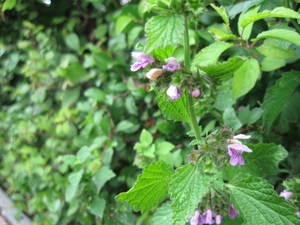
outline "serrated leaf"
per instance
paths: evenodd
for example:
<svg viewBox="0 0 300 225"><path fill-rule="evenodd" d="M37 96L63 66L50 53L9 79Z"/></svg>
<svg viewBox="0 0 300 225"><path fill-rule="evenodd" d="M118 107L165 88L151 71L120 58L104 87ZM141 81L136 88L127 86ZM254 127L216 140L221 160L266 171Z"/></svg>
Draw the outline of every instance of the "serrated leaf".
<svg viewBox="0 0 300 225"><path fill-rule="evenodd" d="M242 38L242 40L248 40L251 34L253 25L253 22L248 25L247 27L243 28L241 25L242 21L246 20L245 19L250 17L256 14L260 8L260 5L257 6L252 8L247 11L240 14L238 22L238 31Z"/></svg>
<svg viewBox="0 0 300 225"><path fill-rule="evenodd" d="M270 130L272 124L280 113L284 105L288 100L294 91L300 83L300 73L296 71L292 71L283 74L282 78L278 79L276 82L276 84L267 90L262 106L263 110L264 110L263 119L263 126Z"/></svg>
<svg viewBox="0 0 300 225"><path fill-rule="evenodd" d="M106 206L106 202L105 199L97 197L98 198L95 198L92 202L92 204L90 210L93 214L101 218L103 217L103 214Z"/></svg>
<svg viewBox="0 0 300 225"><path fill-rule="evenodd" d="M284 59L280 59L269 57L265 57L261 62L261 70L267 72L273 71L285 66L286 64L285 60Z"/></svg>
<svg viewBox="0 0 300 225"><path fill-rule="evenodd" d="M62 158L63 162L69 165L74 166L76 164L77 160L76 156L72 155L64 155Z"/></svg>
<svg viewBox="0 0 300 225"><path fill-rule="evenodd" d="M255 38L250 40L252 41L256 41L265 38L274 38L290 42L298 46L300 46L300 37L299 33L296 32L291 30L283 29L272 29L274 30L269 30L261 33Z"/></svg>
<svg viewBox="0 0 300 225"><path fill-rule="evenodd" d="M215 42L212 44L202 49L195 57L192 63L192 66L191 71L195 72L197 71L197 67L202 67L210 65L216 63L220 55L226 50L232 46L234 45L232 44L221 41L218 42Z"/></svg>
<svg viewBox="0 0 300 225"><path fill-rule="evenodd" d="M238 129L242 127L242 124L237 117L233 108L231 107L227 108L226 108L223 114L223 119L224 123L228 125L234 132L238 130Z"/></svg>
<svg viewBox="0 0 300 225"><path fill-rule="evenodd" d="M99 192L102 187L103 187L105 183L117 175L110 169L110 168L106 166L102 166L96 173L93 177L92 180L95 185L97 189L97 192Z"/></svg>
<svg viewBox="0 0 300 225"><path fill-rule="evenodd" d="M256 47L256 50L263 55L274 58L281 59L291 58L296 57L296 55L294 51L291 48L285 49L279 45L278 41L275 39L266 39L263 44L258 47Z"/></svg>
<svg viewBox="0 0 300 225"><path fill-rule="evenodd" d="M173 225L172 219L172 215L171 202L169 201L163 204L158 208L156 210L151 219L150 225Z"/></svg>
<svg viewBox="0 0 300 225"><path fill-rule="evenodd" d="M163 61L168 58L172 56L173 56L173 54L177 47L175 46L167 46L164 48L158 48L152 51L153 58L154 56L157 60L162 61Z"/></svg>
<svg viewBox="0 0 300 225"><path fill-rule="evenodd" d="M218 109L219 111L223 111L227 108L231 107L235 102L236 101L232 99L232 91L229 89L224 89L219 92L217 96L216 101L214 104L214 108Z"/></svg>
<svg viewBox="0 0 300 225"><path fill-rule="evenodd" d="M184 26L184 20L183 16L175 15L171 15L173 16L154 16L147 22L145 30L146 30L147 39L145 49L145 51L147 54L154 50L158 48L164 48L170 45L174 45L178 44L181 40L183 36Z"/></svg>
<svg viewBox="0 0 300 225"><path fill-rule="evenodd" d="M218 7L213 4L210 4L217 12L222 18L225 23L225 24L229 25L229 19L225 9L224 6Z"/></svg>
<svg viewBox="0 0 300 225"><path fill-rule="evenodd" d="M171 150L175 147L172 143L164 141L165 142L161 142L156 145L156 153L159 154L166 154L170 153Z"/></svg>
<svg viewBox="0 0 300 225"><path fill-rule="evenodd" d="M253 16L246 18L241 21L241 25L242 27L246 27L249 24L261 19L270 17L283 18L291 18L300 19L300 14L296 12L293 10L283 7L278 7L272 10L273 11L266 10L260 13L254 14Z"/></svg>
<svg viewBox="0 0 300 225"><path fill-rule="evenodd" d="M143 213L148 211L154 207L162 201L167 196L168 186L172 176L174 172L172 166L171 166L165 162L161 161L162 162L156 162L146 166L141 175L139 175L135 184L130 190L124 193L119 194L116 198L117 201L122 201L127 202L133 207L135 211L141 210Z"/></svg>
<svg viewBox="0 0 300 225"><path fill-rule="evenodd" d="M191 215L193 215L195 208L197 208L198 203L201 202L202 196L208 191L210 182L214 177L203 172L201 167L193 164L189 164L183 166L176 171L172 178L170 185L169 194L171 195L172 205L171 207L173 212L173 225L181 225L186 223Z"/></svg>
<svg viewBox="0 0 300 225"><path fill-rule="evenodd" d="M271 143L269 144L260 143L255 145L246 145L254 152L247 154L242 154L245 161L245 165L237 167L230 166L225 169L227 177L231 182L240 180L244 178L245 174L250 175L256 177L264 177L276 174L278 173L278 167L279 163L286 158L288 154L286 150L282 146Z"/></svg>
<svg viewBox="0 0 300 225"><path fill-rule="evenodd" d="M233 185L228 185L230 193L231 200L234 206L239 212L242 216L247 224L253 224L276 225L294 225L300 223L300 217L296 215L296 209L292 207L290 203L280 196L274 191L272 186L265 181L260 178L251 178L251 177Z"/></svg>
<svg viewBox="0 0 300 225"><path fill-rule="evenodd" d="M179 99L175 100L171 100L164 94L158 93L156 98L158 105L162 112L167 118L168 119L176 121L188 122L189 124L190 118L189 120L188 104L186 98L186 94L183 90L182 95Z"/></svg>
<svg viewBox="0 0 300 225"><path fill-rule="evenodd" d="M140 143L144 146L150 146L150 145L153 141L153 139L152 134L148 131L144 129L143 129L140 136Z"/></svg>
<svg viewBox="0 0 300 225"><path fill-rule="evenodd" d="M91 150L90 151L89 147L85 146L83 147L77 152L76 156L80 163L81 163L85 162L88 157L89 157Z"/></svg>
<svg viewBox="0 0 300 225"><path fill-rule="evenodd" d="M251 1L246 1L240 2L236 4L232 5L231 3L230 5L225 7L226 10L230 18L232 19L238 14L242 12L246 12L247 10L253 6L257 5L264 1L265 0L249 0Z"/></svg>
<svg viewBox="0 0 300 225"><path fill-rule="evenodd" d="M79 185L74 186L70 184L66 189L65 194L65 199L67 202L71 201L74 197L76 193L78 186Z"/></svg>
<svg viewBox="0 0 300 225"><path fill-rule="evenodd" d="M239 69L243 64L245 60L239 57L233 57L235 58L231 58L227 61L220 63L207 66L200 66L200 69L204 71L207 75L215 77L220 79L224 79L228 78L233 75L235 71Z"/></svg>
<svg viewBox="0 0 300 225"><path fill-rule="evenodd" d="M236 36L234 34L226 32L222 30L215 27L209 27L208 32L213 34L211 35L213 35L215 40L220 41L232 40L236 38Z"/></svg>
<svg viewBox="0 0 300 225"><path fill-rule="evenodd" d="M3 4L2 8L2 12L4 12L4 11L13 9L16 3L16 0L6 0Z"/></svg>
<svg viewBox="0 0 300 225"><path fill-rule="evenodd" d="M77 185L79 184L83 174L84 170L82 169L69 175L68 179L71 185L75 186L79 186Z"/></svg>
<svg viewBox="0 0 300 225"><path fill-rule="evenodd" d="M258 61L255 59L247 59L239 69L235 71L234 75L233 84L233 98L236 99L244 95L250 91L254 86L260 74L260 69Z"/></svg>

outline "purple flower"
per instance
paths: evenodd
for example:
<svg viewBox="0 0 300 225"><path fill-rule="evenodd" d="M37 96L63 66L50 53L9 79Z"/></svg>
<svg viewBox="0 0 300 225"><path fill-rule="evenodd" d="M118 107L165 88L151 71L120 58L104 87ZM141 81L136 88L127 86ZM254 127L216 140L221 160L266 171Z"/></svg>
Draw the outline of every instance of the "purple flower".
<svg viewBox="0 0 300 225"><path fill-rule="evenodd" d="M176 58L172 57L169 57L171 58L167 58L165 61L167 62L167 65L163 65L163 69L169 71L174 72L172 71L179 70L181 67L179 63Z"/></svg>
<svg viewBox="0 0 300 225"><path fill-rule="evenodd" d="M232 143L228 145L228 153L231 158L230 159L230 164L233 166L240 165L244 165L245 163L243 158L242 155L243 152L252 152L251 148L250 150L246 145L244 145L239 141L236 139L247 139L251 137L250 135L239 134L239 135L234 136L233 139L229 140L230 143Z"/></svg>
<svg viewBox="0 0 300 225"><path fill-rule="evenodd" d="M280 196L285 198L285 200L289 201L290 197L292 196L292 192L286 191L288 190L283 190L280 194Z"/></svg>
<svg viewBox="0 0 300 225"><path fill-rule="evenodd" d="M297 211L296 213L299 217L300 215L300 211Z"/></svg>
<svg viewBox="0 0 300 225"><path fill-rule="evenodd" d="M141 68L145 68L150 64L154 63L155 59L147 55L142 52L132 52L131 54L133 58L137 59L137 61L133 64L131 66L131 71L136 71L140 69Z"/></svg>
<svg viewBox="0 0 300 225"><path fill-rule="evenodd" d="M181 92L180 88L174 85L170 85L166 93L167 93L167 94L172 100L176 100L177 99L181 96L182 92Z"/></svg>
<svg viewBox="0 0 300 225"><path fill-rule="evenodd" d="M200 96L200 90L198 89L194 89L193 91L192 89L191 95L196 98Z"/></svg>
<svg viewBox="0 0 300 225"><path fill-rule="evenodd" d="M202 219L203 219L202 215L200 214L199 210L195 210L195 212L194 217L193 215L190 219L190 225L203 225Z"/></svg>
<svg viewBox="0 0 300 225"><path fill-rule="evenodd" d="M216 224L221 224L222 220L222 216L221 215L217 215L215 218L216 222Z"/></svg>
<svg viewBox="0 0 300 225"><path fill-rule="evenodd" d="M229 210L229 216L232 220L233 219L240 213L236 210L235 210L233 205L231 204L230 203Z"/></svg>
<svg viewBox="0 0 300 225"><path fill-rule="evenodd" d="M215 223L214 216L215 218L215 214L212 212L213 211L209 209L207 210L203 213L203 222L206 224L213 224Z"/></svg>

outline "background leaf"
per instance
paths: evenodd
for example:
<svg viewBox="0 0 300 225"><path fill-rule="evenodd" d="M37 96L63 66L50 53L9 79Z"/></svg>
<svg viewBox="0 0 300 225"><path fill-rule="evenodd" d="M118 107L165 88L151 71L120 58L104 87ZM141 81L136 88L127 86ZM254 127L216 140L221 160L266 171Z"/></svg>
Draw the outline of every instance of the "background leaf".
<svg viewBox="0 0 300 225"><path fill-rule="evenodd" d="M151 220L151 225L173 225L172 218L173 213L172 215L171 205L171 201L168 201L157 208Z"/></svg>
<svg viewBox="0 0 300 225"><path fill-rule="evenodd" d="M110 168L106 166L102 166L96 173L93 177L92 179L97 189L97 192L99 192L102 187L103 187L105 183L111 179L117 175L110 169Z"/></svg>

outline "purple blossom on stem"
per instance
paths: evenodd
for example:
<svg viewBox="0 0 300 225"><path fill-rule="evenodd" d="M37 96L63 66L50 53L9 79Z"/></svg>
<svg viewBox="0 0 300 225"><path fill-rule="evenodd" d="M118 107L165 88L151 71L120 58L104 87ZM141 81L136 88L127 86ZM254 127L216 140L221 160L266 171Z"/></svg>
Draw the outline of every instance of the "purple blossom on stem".
<svg viewBox="0 0 300 225"><path fill-rule="evenodd" d="M199 210L195 210L194 217L193 215L190 219L190 225L203 225L202 219L203 219L202 215L200 214Z"/></svg>
<svg viewBox="0 0 300 225"><path fill-rule="evenodd" d="M169 71L173 72L174 71L181 69L181 67L179 63L176 58L172 57L169 57L171 58L167 58L165 61L167 62L167 65L163 65L163 69Z"/></svg>
<svg viewBox="0 0 300 225"><path fill-rule="evenodd" d="M289 201L290 197L292 196L292 192L286 191L288 190L283 190L282 192L281 190L280 196L285 198L285 200Z"/></svg>
<svg viewBox="0 0 300 225"><path fill-rule="evenodd" d="M172 100L176 100L177 99L181 96L182 92L181 92L180 88L174 85L170 85L166 93L167 93L167 94Z"/></svg>
<svg viewBox="0 0 300 225"><path fill-rule="evenodd" d="M231 144L228 145L228 153L231 158L230 159L230 164L233 166L240 165L244 165L245 163L244 158L243 160L242 153L245 152L252 152L251 148L250 150L246 145L244 145L239 141L236 139L247 139L251 137L250 135L239 134L239 135L234 136L230 141Z"/></svg>
<svg viewBox="0 0 300 225"><path fill-rule="evenodd" d="M155 59L151 57L142 52L132 52L131 54L133 58L137 59L137 61L135 63L131 65L131 71L136 71L140 69L141 68L145 68L150 64L154 63Z"/></svg>
<svg viewBox="0 0 300 225"><path fill-rule="evenodd" d="M221 215L217 215L215 218L216 222L216 224L221 224L222 220L222 216Z"/></svg>
<svg viewBox="0 0 300 225"><path fill-rule="evenodd" d="M198 89L194 89L193 91L192 89L191 95L196 98L200 96L200 90Z"/></svg>
<svg viewBox="0 0 300 225"><path fill-rule="evenodd" d="M203 222L206 224L214 224L215 222L214 217L215 219L215 215L212 211L212 210L209 209L207 210L203 213Z"/></svg>
<svg viewBox="0 0 300 225"><path fill-rule="evenodd" d="M236 210L235 210L233 205L231 204L230 203L229 210L229 216L232 220L233 219L240 213Z"/></svg>

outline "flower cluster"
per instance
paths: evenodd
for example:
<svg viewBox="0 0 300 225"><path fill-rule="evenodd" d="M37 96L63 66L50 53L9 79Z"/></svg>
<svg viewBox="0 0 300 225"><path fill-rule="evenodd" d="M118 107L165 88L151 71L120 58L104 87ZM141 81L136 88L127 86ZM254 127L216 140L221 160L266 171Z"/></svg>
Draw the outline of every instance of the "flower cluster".
<svg viewBox="0 0 300 225"><path fill-rule="evenodd" d="M245 164L244 158L242 157L242 153L245 152L252 152L251 148L250 150L246 145L244 145L239 141L236 139L248 139L252 136L248 135L240 134L235 136L234 135L233 139L228 140L229 143L228 148L228 154L231 158L230 159L230 163L232 166L243 165Z"/></svg>
<svg viewBox="0 0 300 225"><path fill-rule="evenodd" d="M284 190L280 192L279 196L284 197L286 201L289 201L293 194L293 193L284 189ZM299 217L300 215L300 211L297 211L296 213Z"/></svg>
<svg viewBox="0 0 300 225"><path fill-rule="evenodd" d="M190 225L195 225L212 224L221 224L222 220L222 216L220 215L216 215L211 209L207 209L201 216L201 214L199 210L195 210L194 216L190 217ZM240 213L238 211L234 210L234 209L233 205L230 205L229 208L229 216L232 220L233 219Z"/></svg>
<svg viewBox="0 0 300 225"><path fill-rule="evenodd" d="M148 71L146 75L147 78L151 80L156 82L158 77L160 76L166 71L172 72L177 71L181 69L181 65L180 64L175 57L171 57L166 59L165 60L166 64L162 66L162 69L158 68L153 68ZM132 52L132 57L136 59L137 61L133 64L131 66L131 71L136 71L142 68L145 68L149 65L153 64L156 60L154 58L142 52ZM169 88L168 88L166 94L173 100L179 99L182 94L182 92L179 87L173 84L170 84ZM190 92L192 96L196 98L200 96L200 91L199 89L195 89Z"/></svg>

